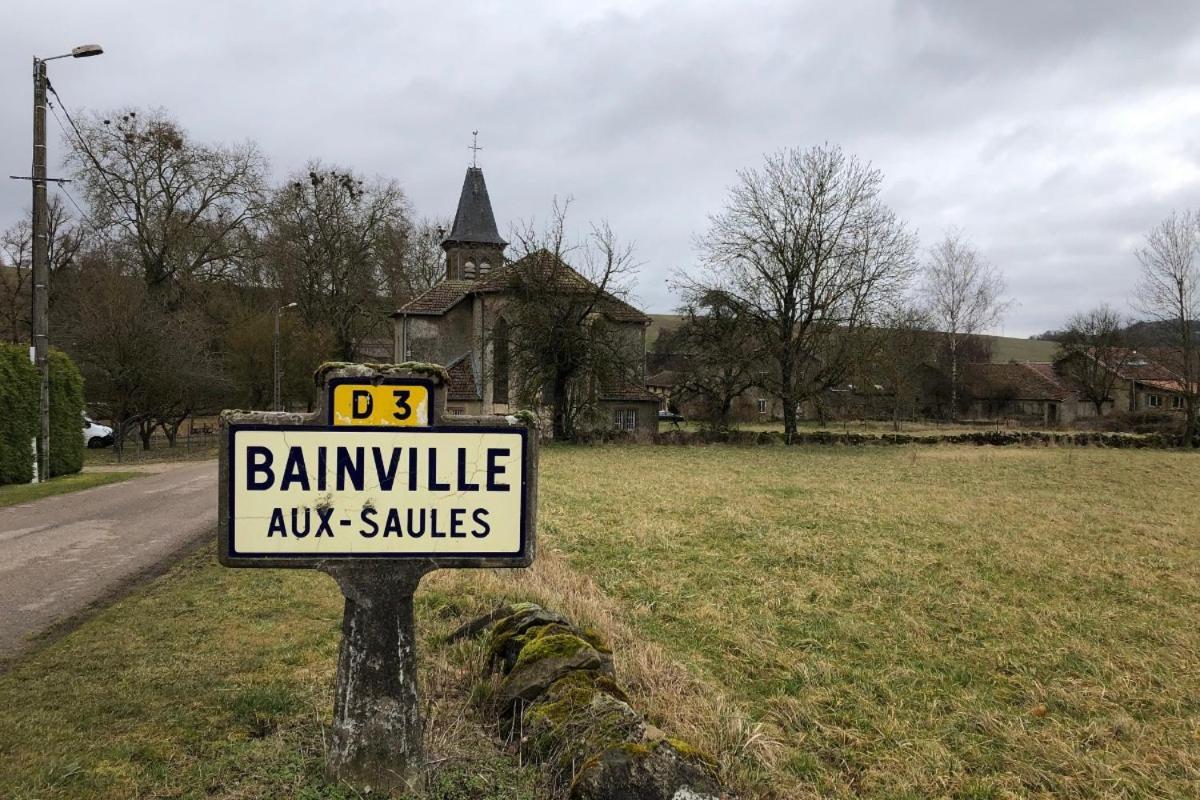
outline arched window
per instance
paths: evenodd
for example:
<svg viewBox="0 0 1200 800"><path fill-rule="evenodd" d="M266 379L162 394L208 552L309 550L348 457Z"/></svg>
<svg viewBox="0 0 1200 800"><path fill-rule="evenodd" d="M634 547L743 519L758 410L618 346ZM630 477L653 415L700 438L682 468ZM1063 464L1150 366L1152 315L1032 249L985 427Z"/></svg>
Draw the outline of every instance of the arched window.
<svg viewBox="0 0 1200 800"><path fill-rule="evenodd" d="M490 264L485 261L479 264L479 272L480 276L487 275L490 271Z"/></svg>
<svg viewBox="0 0 1200 800"><path fill-rule="evenodd" d="M464 266L464 277L468 279L473 279L476 274L476 267L473 261L467 261Z"/></svg>
<svg viewBox="0 0 1200 800"><path fill-rule="evenodd" d="M493 327L493 373L492 377L493 389L493 403L504 404L509 403L509 333L507 321L500 317Z"/></svg>

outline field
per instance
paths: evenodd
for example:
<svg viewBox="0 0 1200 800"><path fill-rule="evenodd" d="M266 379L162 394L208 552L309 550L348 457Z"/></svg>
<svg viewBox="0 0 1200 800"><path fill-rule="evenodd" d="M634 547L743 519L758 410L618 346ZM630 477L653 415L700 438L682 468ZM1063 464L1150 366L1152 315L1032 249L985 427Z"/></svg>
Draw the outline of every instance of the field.
<svg viewBox="0 0 1200 800"><path fill-rule="evenodd" d="M602 629L616 646L618 676L654 721L714 754L730 784L745 798L1197 797L1200 793L1200 509L1200 457L1183 453L1040 448L763 448L615 446L543 450L539 563L529 572L443 572L427 577L418 596L432 756L439 759L436 798L534 798L539 777L493 746L467 702L479 660L478 645L442 646L438 638L468 616L503 599L538 599ZM322 722L329 719L340 600L327 577L300 573L223 570L205 553L0 676L0 797L354 797L321 781Z"/></svg>

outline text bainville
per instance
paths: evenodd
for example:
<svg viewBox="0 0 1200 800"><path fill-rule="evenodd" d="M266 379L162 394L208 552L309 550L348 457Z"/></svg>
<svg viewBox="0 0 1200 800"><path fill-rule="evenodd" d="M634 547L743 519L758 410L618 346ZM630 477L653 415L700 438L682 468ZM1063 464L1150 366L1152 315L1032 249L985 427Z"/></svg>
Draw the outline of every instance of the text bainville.
<svg viewBox="0 0 1200 800"><path fill-rule="evenodd" d="M371 431L348 429L237 430L232 441L231 496L233 500L232 547L239 553L323 555L342 554L509 554L521 551L523 501L523 440L517 431L455 432L433 430Z"/></svg>

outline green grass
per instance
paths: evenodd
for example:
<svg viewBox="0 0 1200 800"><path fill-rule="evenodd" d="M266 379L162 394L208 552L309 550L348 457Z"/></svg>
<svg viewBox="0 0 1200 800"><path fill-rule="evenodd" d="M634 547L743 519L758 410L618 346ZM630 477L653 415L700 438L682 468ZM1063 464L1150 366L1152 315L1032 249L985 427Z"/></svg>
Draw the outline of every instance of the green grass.
<svg viewBox="0 0 1200 800"><path fill-rule="evenodd" d="M17 484L0 486L0 507L10 506L28 502L51 496L73 492L127 480L139 476L138 471L104 472L81 473L53 478L46 482L35 484Z"/></svg>
<svg viewBox="0 0 1200 800"><path fill-rule="evenodd" d="M614 643L618 679L655 724L712 752L733 787L745 798L1095 798L1193 798L1200 786L1200 459L1187 453L1056 448L550 447L543 449L538 563L529 571L447 571L427 576L418 595L425 697L430 705L430 755L440 759L435 798L530 798L538 779L500 752L465 699L477 681L478 645L440 646L439 636L502 598L535 598L599 628ZM329 719L341 600L329 578L307 572L222 569L205 553L0 675L0 798L180 798L352 797L321 777L322 727Z"/></svg>

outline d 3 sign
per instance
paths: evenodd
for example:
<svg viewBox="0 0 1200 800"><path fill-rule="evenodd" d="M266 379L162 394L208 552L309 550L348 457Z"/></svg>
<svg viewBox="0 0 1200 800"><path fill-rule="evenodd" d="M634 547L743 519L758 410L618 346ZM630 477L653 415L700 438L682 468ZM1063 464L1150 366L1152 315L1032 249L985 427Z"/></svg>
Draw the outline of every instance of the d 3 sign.
<svg viewBox="0 0 1200 800"><path fill-rule="evenodd" d="M340 382L332 385L331 414L330 423L340 427L353 426L426 427L430 425L431 392L429 386L413 382L400 384L383 382L379 384Z"/></svg>

